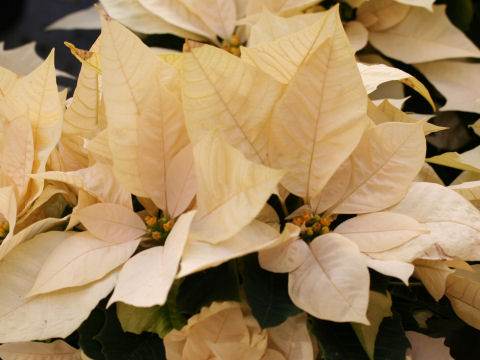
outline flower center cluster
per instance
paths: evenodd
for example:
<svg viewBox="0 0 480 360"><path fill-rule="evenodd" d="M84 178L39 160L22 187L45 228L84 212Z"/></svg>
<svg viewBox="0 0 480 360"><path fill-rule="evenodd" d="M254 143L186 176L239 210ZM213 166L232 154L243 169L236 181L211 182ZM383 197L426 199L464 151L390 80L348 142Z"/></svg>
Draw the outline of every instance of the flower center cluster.
<svg viewBox="0 0 480 360"><path fill-rule="evenodd" d="M149 216L145 216L145 222L147 225L147 233L153 240L158 241L164 243L174 224L174 220L165 217Z"/></svg>
<svg viewBox="0 0 480 360"><path fill-rule="evenodd" d="M221 48L226 51L236 56L240 56L240 41L238 36L234 34L229 40L223 40Z"/></svg>
<svg viewBox="0 0 480 360"><path fill-rule="evenodd" d="M301 228L300 235L301 238L308 242L312 241L316 237L320 235L325 234L331 232L329 227L332 222L333 221L331 217L321 217L320 215L314 214L310 212L305 212L300 216L293 218L293 223Z"/></svg>
<svg viewBox="0 0 480 360"><path fill-rule="evenodd" d="M9 223L7 221L3 221L5 222L0 223L0 241L5 239L9 232Z"/></svg>

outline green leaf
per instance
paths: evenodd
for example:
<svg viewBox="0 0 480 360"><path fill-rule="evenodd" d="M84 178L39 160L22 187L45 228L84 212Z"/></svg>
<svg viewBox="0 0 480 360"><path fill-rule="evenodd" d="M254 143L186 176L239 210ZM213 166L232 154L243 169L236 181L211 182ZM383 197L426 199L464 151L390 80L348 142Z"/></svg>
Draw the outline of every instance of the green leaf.
<svg viewBox="0 0 480 360"><path fill-rule="evenodd" d="M311 331L318 341L323 351L324 359L327 360L368 360L368 356L362 347L350 323L339 323L312 318L312 326Z"/></svg>
<svg viewBox="0 0 480 360"><path fill-rule="evenodd" d="M102 352L105 360L147 360L156 359L161 360L165 359L165 354L162 340L156 334L146 333L139 335L123 332L119 321L116 314L116 307L113 305L105 312L106 320L102 329L99 334L93 338L100 342L102 347Z"/></svg>
<svg viewBox="0 0 480 360"><path fill-rule="evenodd" d="M78 329L79 337L79 346L87 356L93 359L98 360L104 360L105 358L102 352L102 348L101 343L94 339L94 338L101 330L105 322L105 312L104 307L106 303L104 300L102 307L98 306L91 312L89 316L82 324Z"/></svg>
<svg viewBox="0 0 480 360"><path fill-rule="evenodd" d="M405 360L407 348L410 348L410 344L405 334L400 318L394 314L394 318L385 318L381 323L375 344L374 360Z"/></svg>
<svg viewBox="0 0 480 360"><path fill-rule="evenodd" d="M200 312L201 308L209 305L214 301L240 301L238 275L235 261L230 261L219 266L196 273L186 277L180 286L177 301L178 311L188 318Z"/></svg>
<svg viewBox="0 0 480 360"><path fill-rule="evenodd" d="M289 317L299 314L302 311L294 305L290 299L288 292L288 274L276 274L264 270L259 266L257 254L252 254L243 258L243 273L243 285L248 302L252 310L252 313L259 323L262 328L274 327L282 323Z"/></svg>
<svg viewBox="0 0 480 360"><path fill-rule="evenodd" d="M117 303L117 315L123 331L133 333L139 335L143 332L148 332L155 333L162 338L173 329L180 330L186 323L185 318L178 312L177 301L180 282L178 281L173 284L166 302L163 306L156 306L145 308L135 307L121 302Z"/></svg>

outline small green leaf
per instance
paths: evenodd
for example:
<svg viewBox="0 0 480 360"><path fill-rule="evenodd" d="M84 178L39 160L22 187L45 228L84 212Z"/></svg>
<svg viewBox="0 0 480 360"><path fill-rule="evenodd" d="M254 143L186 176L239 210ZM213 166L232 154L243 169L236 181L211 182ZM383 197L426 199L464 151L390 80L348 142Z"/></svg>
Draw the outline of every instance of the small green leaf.
<svg viewBox="0 0 480 360"><path fill-rule="evenodd" d="M289 317L299 314L302 311L294 305L290 299L288 292L288 274L276 274L264 270L259 266L257 254L252 254L243 258L243 282L245 293L253 314L262 328L274 327L282 323Z"/></svg>
<svg viewBox="0 0 480 360"><path fill-rule="evenodd" d="M186 319L177 311L177 301L180 282L178 281L173 284L166 302L163 306L155 306L147 308L136 307L119 302L117 305L117 315L123 331L133 333L139 335L143 332L148 332L155 333L162 338L173 329L180 330L186 323Z"/></svg>

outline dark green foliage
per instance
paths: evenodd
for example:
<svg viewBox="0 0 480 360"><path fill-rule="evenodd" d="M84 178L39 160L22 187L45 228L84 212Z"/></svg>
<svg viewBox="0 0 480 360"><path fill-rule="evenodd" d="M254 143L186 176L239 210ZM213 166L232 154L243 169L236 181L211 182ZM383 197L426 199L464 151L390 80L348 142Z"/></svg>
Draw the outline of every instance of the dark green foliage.
<svg viewBox="0 0 480 360"><path fill-rule="evenodd" d="M165 359L165 354L162 340L156 334L144 333L140 335L136 335L131 333L124 333L116 315L116 309L114 304L105 313L105 320L102 330L93 338L101 344L104 359L109 360L149 360L156 359L160 360ZM93 358L96 360L99 358Z"/></svg>
<svg viewBox="0 0 480 360"><path fill-rule="evenodd" d="M374 360L405 360L407 348L410 348L410 344L405 334L400 318L394 312L394 317L386 318L381 323L375 344Z"/></svg>
<svg viewBox="0 0 480 360"><path fill-rule="evenodd" d="M214 301L240 301L238 276L235 261L231 261L221 265L186 277L180 286L177 298L177 307L179 312L187 317L187 318L199 312L202 307L210 305Z"/></svg>
<svg viewBox="0 0 480 360"><path fill-rule="evenodd" d="M79 336L79 345L86 355L91 358L97 360L104 360L105 358L101 352L102 348L101 344L94 338L101 330L105 322L105 312L104 307L106 303L104 300L100 305L95 308L90 314L90 315L82 324L78 330Z"/></svg>
<svg viewBox="0 0 480 360"><path fill-rule="evenodd" d="M280 324L288 318L302 312L291 302L288 292L288 274L276 274L263 270L258 264L257 254L252 254L242 258L243 272L242 270L244 288L247 299L253 314L262 328L274 327Z"/></svg>
<svg viewBox="0 0 480 360"><path fill-rule="evenodd" d="M326 360L368 360L368 357L361 345L350 323L339 323L312 318L312 326L311 331L318 341L323 351L323 358Z"/></svg>

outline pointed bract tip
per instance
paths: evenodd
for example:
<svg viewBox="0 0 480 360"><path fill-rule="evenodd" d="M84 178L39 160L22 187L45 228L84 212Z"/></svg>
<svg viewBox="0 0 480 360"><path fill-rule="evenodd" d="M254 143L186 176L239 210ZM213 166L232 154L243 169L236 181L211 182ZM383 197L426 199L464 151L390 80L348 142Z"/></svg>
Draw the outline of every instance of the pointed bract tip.
<svg viewBox="0 0 480 360"><path fill-rule="evenodd" d="M103 8L98 5L98 3L97 3L93 5L95 6L95 7L99 13L102 19L105 19L107 21L111 21L112 19L106 12Z"/></svg>

